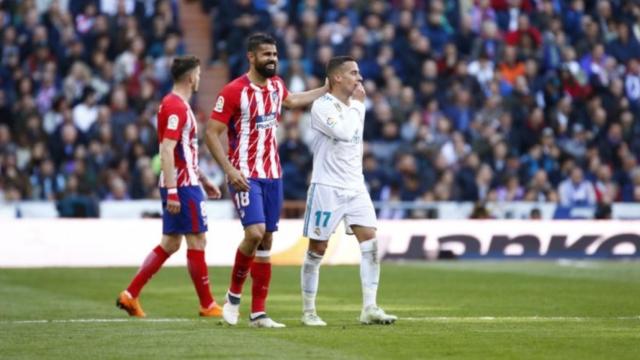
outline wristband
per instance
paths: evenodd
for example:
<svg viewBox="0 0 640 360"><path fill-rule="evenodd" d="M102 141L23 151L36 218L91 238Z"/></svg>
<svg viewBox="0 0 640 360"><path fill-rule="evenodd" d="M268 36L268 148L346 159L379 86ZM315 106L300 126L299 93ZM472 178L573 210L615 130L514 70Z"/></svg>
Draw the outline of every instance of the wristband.
<svg viewBox="0 0 640 360"><path fill-rule="evenodd" d="M172 201L179 202L179 198L177 188L168 188L167 191L167 199L168 201Z"/></svg>

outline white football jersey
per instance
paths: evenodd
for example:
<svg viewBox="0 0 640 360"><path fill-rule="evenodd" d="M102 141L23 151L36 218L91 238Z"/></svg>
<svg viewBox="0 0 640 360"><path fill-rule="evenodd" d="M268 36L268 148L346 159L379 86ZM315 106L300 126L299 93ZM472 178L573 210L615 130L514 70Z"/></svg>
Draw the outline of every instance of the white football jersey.
<svg viewBox="0 0 640 360"><path fill-rule="evenodd" d="M349 106L343 103L331 94L327 93L314 101L311 110L311 127L313 134L313 140L311 146L313 154L313 168L311 182L341 188L366 191L362 168L363 154L363 133L365 113L365 108L363 102L351 99Z"/></svg>

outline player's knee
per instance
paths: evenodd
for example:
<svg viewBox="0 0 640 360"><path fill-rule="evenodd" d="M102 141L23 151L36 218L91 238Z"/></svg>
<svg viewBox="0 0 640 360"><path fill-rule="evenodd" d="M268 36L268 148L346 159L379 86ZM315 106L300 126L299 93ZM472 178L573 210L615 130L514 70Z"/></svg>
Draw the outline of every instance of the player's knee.
<svg viewBox="0 0 640 360"><path fill-rule="evenodd" d="M261 241L259 245L258 246L258 250L270 250L272 245L272 240L273 238L272 233L265 233L263 236Z"/></svg>
<svg viewBox="0 0 640 360"><path fill-rule="evenodd" d="M202 236L197 236L199 237L195 237L191 238L187 237L187 245L189 249L198 250L205 250L207 242L206 237Z"/></svg>
<svg viewBox="0 0 640 360"><path fill-rule="evenodd" d="M354 232L358 241L361 242L371 240L376 238L376 230L375 228L365 227L357 227Z"/></svg>
<svg viewBox="0 0 640 360"><path fill-rule="evenodd" d="M178 251L182 242L178 241L169 240L167 241L163 241L161 245L162 247L168 254L172 254Z"/></svg>
<svg viewBox="0 0 640 360"><path fill-rule="evenodd" d="M247 242L251 244L254 249L257 249L258 247L262 242L265 235L265 230L264 226L260 227L261 226L254 226L256 227L251 227L246 229L245 232L245 242Z"/></svg>
<svg viewBox="0 0 640 360"><path fill-rule="evenodd" d="M319 255L324 256L325 253L328 245L328 241L315 241L311 240L309 244L309 251Z"/></svg>

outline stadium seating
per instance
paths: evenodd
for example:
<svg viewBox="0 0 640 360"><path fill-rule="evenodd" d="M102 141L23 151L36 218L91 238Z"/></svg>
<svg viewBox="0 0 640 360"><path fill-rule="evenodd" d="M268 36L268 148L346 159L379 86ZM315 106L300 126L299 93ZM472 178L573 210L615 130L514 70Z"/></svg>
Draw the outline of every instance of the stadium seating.
<svg viewBox="0 0 640 360"><path fill-rule="evenodd" d="M323 83L325 61L333 55L348 54L358 59L368 94L364 174L374 201L432 202L437 201L517 201L552 202L566 207L640 201L640 61L640 4L632 2L497 0L369 0L204 0L201 6L212 18L211 66L225 66L233 77L247 68L242 38L254 31L268 31L279 41L280 73L291 91L301 91ZM187 52L179 25L178 0L150 1L94 1L2 1L0 11L0 201L73 199L88 214L93 200L157 198L157 148L154 121L158 101L171 85L167 67L173 55ZM308 112L287 111L281 127L280 148L287 200L303 201L308 182L298 174L310 174ZM203 155L203 165L213 173L219 170ZM198 109L203 121L210 109ZM289 209L296 214L295 201Z"/></svg>

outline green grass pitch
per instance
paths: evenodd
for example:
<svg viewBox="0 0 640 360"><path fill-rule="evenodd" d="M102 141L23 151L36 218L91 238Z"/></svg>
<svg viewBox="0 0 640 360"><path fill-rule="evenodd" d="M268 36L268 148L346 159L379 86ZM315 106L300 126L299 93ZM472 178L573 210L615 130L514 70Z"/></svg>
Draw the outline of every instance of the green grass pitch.
<svg viewBox="0 0 640 360"><path fill-rule="evenodd" d="M427 358L556 359L640 359L640 262L442 262L403 265L383 264L379 303L386 310L399 316L400 320L393 326L364 326L357 323L361 300L358 266L324 266L321 271L318 312L330 325L325 328L305 328L300 325L299 267L275 267L268 307L270 316L289 325L286 329L252 329L247 326L246 317L250 300L250 284L246 284L241 323L235 327L222 326L216 319L198 319L196 296L185 268L163 268L142 292L141 302L148 316L146 320L130 319L113 305L116 297L136 270L131 268L65 269L0 269L0 359L268 359L423 359ZM214 268L209 269L215 294L220 300L228 282L229 268Z"/></svg>

